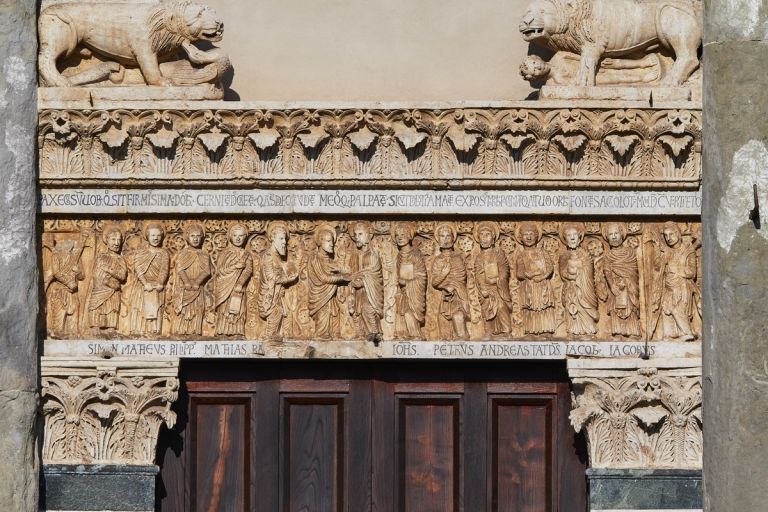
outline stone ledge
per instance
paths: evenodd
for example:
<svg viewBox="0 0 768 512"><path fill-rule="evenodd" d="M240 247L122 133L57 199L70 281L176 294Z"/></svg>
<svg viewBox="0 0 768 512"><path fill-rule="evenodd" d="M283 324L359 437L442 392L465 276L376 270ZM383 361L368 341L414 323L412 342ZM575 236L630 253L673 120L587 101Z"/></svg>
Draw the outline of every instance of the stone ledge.
<svg viewBox="0 0 768 512"><path fill-rule="evenodd" d="M384 110L419 109L490 108L494 109L511 108L541 109L578 108L591 109L638 108L655 110L672 109L701 110L702 106L700 101L672 100L654 100L653 105L645 98L641 100L560 99L524 100L503 100L421 101L383 101L370 100L350 101L346 100L326 101L309 100L275 101L167 100L159 100L151 101L151 108L164 109L208 109L247 110L258 109L281 110L308 109L328 110L347 109L373 109ZM38 109L115 109L119 108L132 109L147 109L147 101L125 99L121 100L109 100L98 96L77 98L77 97L57 99L43 93L38 100Z"/></svg>
<svg viewBox="0 0 768 512"><path fill-rule="evenodd" d="M645 348L644 342L520 341L383 341L378 345L365 341L331 341L287 340L276 342L243 339L227 341L206 339L179 341L157 340L49 340L44 341L43 376L53 367L59 365L79 364L85 367L120 365L133 365L142 371L162 357L171 362L186 358L235 359L431 359L540 360L569 360L569 371L577 373L576 365L592 364L622 372L642 367L667 368L669 364L676 368L701 366L701 344L693 343L661 341L647 344L652 357L648 360L639 359ZM168 361L168 372L173 372L173 363Z"/></svg>

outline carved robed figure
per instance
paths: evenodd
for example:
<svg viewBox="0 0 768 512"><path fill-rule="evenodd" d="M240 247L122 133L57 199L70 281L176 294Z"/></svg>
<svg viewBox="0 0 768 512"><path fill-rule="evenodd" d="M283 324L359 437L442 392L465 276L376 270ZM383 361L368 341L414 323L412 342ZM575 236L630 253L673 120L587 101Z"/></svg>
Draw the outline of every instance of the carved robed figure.
<svg viewBox="0 0 768 512"><path fill-rule="evenodd" d="M282 222L275 222L268 227L267 235L271 245L263 253L261 257L258 298L257 304L260 318L265 321L264 334L268 339L274 339L282 337L282 328L283 320L287 315L287 310L284 302L286 289L298 280L298 272L294 263L289 261L287 249L288 239L288 226Z"/></svg>
<svg viewBox="0 0 768 512"><path fill-rule="evenodd" d="M46 297L47 325L49 334L55 337L69 336L78 332L78 325L80 313L79 282L85 280L85 274L81 260L82 253L87 243L88 233L83 233L80 240L63 240L56 242L52 249L51 268L45 277Z"/></svg>
<svg viewBox="0 0 768 512"><path fill-rule="evenodd" d="M165 309L165 286L168 280L170 271L170 255L167 249L162 248L165 233L162 225L158 223L149 223L145 229L144 238L145 244L134 252L132 259L132 267L134 278L129 294L129 332L134 335L159 335L162 330L162 326Z"/></svg>
<svg viewBox="0 0 768 512"><path fill-rule="evenodd" d="M92 282L87 303L87 323L89 327L102 330L114 330L118 329L122 298L122 288L128 277L128 266L121 253L123 242L123 233L117 225L111 225L104 229L102 238L108 250L99 253L95 260Z"/></svg>
<svg viewBox="0 0 768 512"><path fill-rule="evenodd" d="M658 318L656 328L657 336L684 341L694 340L697 336L692 326L692 321L696 310L695 297L698 292L695 281L697 274L696 247L683 241L681 230L675 222L666 222L663 228L662 235L666 246L656 258L655 264L658 280L655 284L652 311Z"/></svg>
<svg viewBox="0 0 768 512"><path fill-rule="evenodd" d="M352 223L349 227L358 251L353 258L352 278L350 285L353 290L350 307L351 311L359 336L366 338L380 336L382 332L381 325L384 309L384 287L381 257L371 244L373 233L370 223L362 221Z"/></svg>
<svg viewBox="0 0 768 512"><path fill-rule="evenodd" d="M510 268L506 253L500 248L494 246L499 236L499 229L495 222L482 222L477 225L475 232L475 237L480 247L480 252L475 259L474 268L474 274L479 294L486 335L500 335L510 333L513 325L512 316L512 300L509 286L510 274Z"/></svg>
<svg viewBox="0 0 768 512"><path fill-rule="evenodd" d="M452 223L440 223L435 229L435 238L441 251L433 260L430 274L432 286L441 292L441 298L439 310L441 330L441 334L449 339L468 339L467 321L470 317L469 312L469 295L467 289L467 277L466 264L463 256L454 250L457 234Z"/></svg>
<svg viewBox="0 0 768 512"><path fill-rule="evenodd" d="M564 224L561 230L561 240L566 247L560 254L558 263L560 276L563 282L562 299L568 333L574 335L595 335L598 330L599 312L597 294L595 288L595 278L594 261L588 251L581 246L584 238L584 228L582 224Z"/></svg>
<svg viewBox="0 0 768 512"><path fill-rule="evenodd" d="M216 273L214 279L214 307L216 311L216 334L227 335L244 335L245 327L247 302L244 297L244 291L253 273L253 263L251 253L244 248L248 232L246 227L242 224L235 224L228 230L229 245L219 253L216 263Z"/></svg>
<svg viewBox="0 0 768 512"><path fill-rule="evenodd" d="M413 246L413 240L415 236L415 227L412 222L396 223L392 229L392 236L398 248L398 253L396 261L396 272L398 283L395 301L395 336L401 339L419 339L423 337L422 328L425 322L426 303L427 270L425 261L421 251Z"/></svg>
<svg viewBox="0 0 768 512"><path fill-rule="evenodd" d="M611 334L628 337L641 335L639 289L639 271L636 250L626 240L627 236L624 224L612 222L604 226L604 237L608 243L610 249L604 255L602 261L603 271L597 282L597 289L601 299L607 301L609 314L611 319Z"/></svg>
<svg viewBox="0 0 768 512"><path fill-rule="evenodd" d="M554 333L556 328L555 320L554 297L552 282L554 267L549 255L537 245L541 238L541 233L538 225L532 222L525 222L520 224L517 234L517 239L523 246L522 250L518 252L515 262L516 276L520 283L522 317L524 332L528 334L541 334Z"/></svg>
<svg viewBox="0 0 768 512"><path fill-rule="evenodd" d="M202 225L198 223L193 223L187 228L186 235L187 246L176 255L174 267L175 275L172 299L173 316L171 326L172 333L178 335L201 335L203 322L212 299L205 287L211 276L213 267L210 255L201 248L205 237L205 231Z"/></svg>
<svg viewBox="0 0 768 512"><path fill-rule="evenodd" d="M316 337L322 339L339 338L341 334L340 301L337 296L341 285L346 285L351 279L348 269L340 268L334 257L334 247L336 240L336 233L334 227L327 225L321 225L316 228L314 235L314 240L316 247L316 253L310 257L307 270L307 275L309 296L308 300L309 314L314 323Z"/></svg>

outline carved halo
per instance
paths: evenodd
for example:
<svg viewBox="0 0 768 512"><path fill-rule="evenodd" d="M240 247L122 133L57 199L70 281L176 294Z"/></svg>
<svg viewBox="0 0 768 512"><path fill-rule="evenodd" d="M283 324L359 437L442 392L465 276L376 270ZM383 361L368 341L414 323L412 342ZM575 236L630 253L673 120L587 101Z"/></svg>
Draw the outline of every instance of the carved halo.
<svg viewBox="0 0 768 512"><path fill-rule="evenodd" d="M522 239L522 233L530 229L535 233L536 237L536 244L540 241L542 237L542 233L540 228L537 223L530 221L525 221L518 224L515 233L516 240L520 243Z"/></svg>
<svg viewBox="0 0 768 512"><path fill-rule="evenodd" d="M151 229L156 229L160 230L165 239L165 229L162 223L157 221L150 221L145 224L143 231L143 236L145 240L148 239L148 234Z"/></svg>
<svg viewBox="0 0 768 512"><path fill-rule="evenodd" d="M275 233L277 229L282 229L285 233L287 238L289 234L289 229L287 223L280 221L275 221L270 223L268 227L266 232L268 240L273 241L274 237L274 233Z"/></svg>
<svg viewBox="0 0 768 512"><path fill-rule="evenodd" d="M474 237L476 241L479 241L479 236L480 232L485 231L490 231L493 235L494 239L494 243L498 240L500 235L500 231L497 223L489 221L480 221L476 226L474 232Z"/></svg>
<svg viewBox="0 0 768 512"><path fill-rule="evenodd" d="M337 236L335 228L331 225L326 223L322 223L315 228L315 232L313 236L314 243L318 248L321 245L320 240L320 235L325 232L327 232L331 234L333 242L336 243Z"/></svg>
<svg viewBox="0 0 768 512"><path fill-rule="evenodd" d="M116 232L120 233L122 241L126 240L125 239L125 234L122 228L117 224L110 223L105 226L102 232L102 241L106 244L109 237L112 233Z"/></svg>
<svg viewBox="0 0 768 512"><path fill-rule="evenodd" d="M416 227L415 223L411 222L397 222L392 224L391 231L391 237L394 242L395 240L395 234L398 229L405 229L408 233L409 241L413 241L416 235Z"/></svg>
<svg viewBox="0 0 768 512"><path fill-rule="evenodd" d="M608 230L609 226L614 225L618 225L619 229L622 236L622 241L626 240L628 233L626 226L623 222L619 222L611 221L612 222L607 222L603 224L602 229L602 235L605 240L608 241Z"/></svg>
<svg viewBox="0 0 768 512"><path fill-rule="evenodd" d="M572 229L576 230L579 235L579 239L580 243L584 240L585 234L585 226L581 223L563 223L560 228L559 234L561 242L565 245L567 245L566 243L565 234L566 230Z"/></svg>
<svg viewBox="0 0 768 512"><path fill-rule="evenodd" d="M439 247L440 242L438 238L438 234L440 230L446 227L450 230L452 234L452 238L454 242L456 241L458 236L457 231L455 227L452 223L446 222L442 222L437 225L434 230L433 238L437 242Z"/></svg>

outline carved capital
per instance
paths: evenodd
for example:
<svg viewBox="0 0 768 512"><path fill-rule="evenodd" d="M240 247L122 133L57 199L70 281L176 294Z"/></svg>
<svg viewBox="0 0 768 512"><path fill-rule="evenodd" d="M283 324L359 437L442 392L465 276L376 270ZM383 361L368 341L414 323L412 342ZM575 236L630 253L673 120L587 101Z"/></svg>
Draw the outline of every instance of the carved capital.
<svg viewBox="0 0 768 512"><path fill-rule="evenodd" d="M700 360L641 361L628 361L617 370L617 363L579 360L569 362L569 372L573 385L573 409L570 416L571 422L577 432L584 431L587 439L591 468L667 468L698 469L702 468L702 400Z"/></svg>
<svg viewBox="0 0 768 512"><path fill-rule="evenodd" d="M162 424L173 427L177 415L169 409L178 396L178 360L157 360L133 361L125 359L104 359L86 360L75 358L42 357L41 392L45 422L43 460L47 464L99 463L154 464L157 435Z"/></svg>

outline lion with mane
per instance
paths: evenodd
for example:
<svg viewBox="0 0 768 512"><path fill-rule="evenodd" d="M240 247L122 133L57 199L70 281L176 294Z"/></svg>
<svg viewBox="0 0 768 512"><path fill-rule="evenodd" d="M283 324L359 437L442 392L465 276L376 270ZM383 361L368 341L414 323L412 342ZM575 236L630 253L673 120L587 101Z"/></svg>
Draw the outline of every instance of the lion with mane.
<svg viewBox="0 0 768 512"><path fill-rule="evenodd" d="M194 41L218 42L222 39L223 23L212 9L206 6L186 0L172 0L159 2L118 3L114 2L62 3L48 6L42 11L39 21L39 36L40 40L39 61L41 80L45 86L66 87L85 82L72 76L66 77L58 70L58 61L79 52L87 54L92 53L105 60L133 67L138 66L147 85L174 86L173 80L161 73L160 63L175 59L181 49L185 50L190 61L196 64L207 64L213 61L205 57L207 53L190 44Z"/></svg>
<svg viewBox="0 0 768 512"><path fill-rule="evenodd" d="M681 86L699 66L698 51L702 38L702 11L701 0L534 0L520 22L519 29L524 39L529 42L540 44L555 51L565 51L580 55L580 63L575 85L595 85L596 72L601 59L607 57L636 56L659 48L674 53L674 64L662 83L666 86Z"/></svg>

